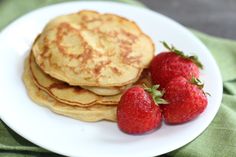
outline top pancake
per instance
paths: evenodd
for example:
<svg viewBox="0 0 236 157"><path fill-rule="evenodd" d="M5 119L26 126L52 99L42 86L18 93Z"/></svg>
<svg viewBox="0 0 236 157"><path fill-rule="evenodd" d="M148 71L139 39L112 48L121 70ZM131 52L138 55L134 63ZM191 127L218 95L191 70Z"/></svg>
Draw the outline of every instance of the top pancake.
<svg viewBox="0 0 236 157"><path fill-rule="evenodd" d="M54 19L48 23L41 34L36 40L33 46L33 53L37 63L44 72L57 79L64 81L71 85L88 86L102 87L121 86L133 83L138 79L143 69L148 66L154 54L154 46L152 40L140 30L140 29L135 23L117 15L109 14L102 14L92 11L82 11L78 13L60 16Z"/></svg>

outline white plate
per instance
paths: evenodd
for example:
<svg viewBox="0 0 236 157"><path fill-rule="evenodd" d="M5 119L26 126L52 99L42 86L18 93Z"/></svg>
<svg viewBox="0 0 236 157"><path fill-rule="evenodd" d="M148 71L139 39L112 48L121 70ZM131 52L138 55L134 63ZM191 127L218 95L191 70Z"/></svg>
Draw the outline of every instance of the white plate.
<svg viewBox="0 0 236 157"><path fill-rule="evenodd" d="M212 56L208 50L194 35L181 25L162 15L146 9L118 3L106 2L69 2L45 7L32 12L20 18L3 30L0 36L0 98L0 115L2 120L11 128L19 134L34 143L49 150L68 156L99 157L117 157L134 156L138 157L159 155L177 149L191 141L203 132L213 119L219 108L222 97L222 82L218 67ZM203 114L191 122L181 125L169 126L164 124L160 129L150 134L135 136L124 134L118 128L116 123L108 122L87 123L61 116L53 113L46 108L33 103L27 95L24 85L21 78L23 70L23 62L29 50L34 39L48 21L54 17L63 14L75 12L83 9L92 9L101 12L106 12L115 13L133 20L154 40L158 52L164 50L162 46L158 41L163 40L173 44L178 48L187 52L195 52L199 57L205 67L201 74L202 79L205 81L205 90L211 94L207 108Z"/></svg>

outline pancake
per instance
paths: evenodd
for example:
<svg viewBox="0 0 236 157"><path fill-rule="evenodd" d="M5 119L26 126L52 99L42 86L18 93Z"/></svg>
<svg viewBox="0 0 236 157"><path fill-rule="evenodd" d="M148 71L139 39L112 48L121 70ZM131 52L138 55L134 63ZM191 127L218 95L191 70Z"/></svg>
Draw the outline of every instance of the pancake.
<svg viewBox="0 0 236 157"><path fill-rule="evenodd" d="M133 86L131 85L142 85L144 84L149 87L150 86L152 85L151 80L150 72L147 69L143 70L143 71L141 75L138 79L134 84L131 84L119 87L108 87L110 88L104 87L96 87L82 86L80 87L86 89L98 95L108 96L113 95L114 95L122 93L129 88Z"/></svg>
<svg viewBox="0 0 236 157"><path fill-rule="evenodd" d="M31 53L27 63L25 64L30 64L30 71L34 81L37 87L49 94L52 98L53 97L60 102L70 105L73 105L83 107L91 106L95 104L102 104L115 105L119 102L121 95L121 94L116 95L112 96L101 96L97 95L90 91L79 87L80 86L71 86L59 80L53 78L42 71L35 62L34 57Z"/></svg>
<svg viewBox="0 0 236 157"><path fill-rule="evenodd" d="M37 87L44 91L52 97L58 101L66 104L71 105L83 107L87 107L96 104L117 105L120 99L121 95L121 94L116 95L112 96L100 96L88 90L81 88L78 86L71 86L66 83L63 82L53 78L50 76L46 74L39 68L35 62L32 52L27 60L25 64L29 64L30 70L34 82ZM151 85L151 81L150 74L147 70L144 70L138 81L134 84L136 85L140 85L145 84L149 87Z"/></svg>
<svg viewBox="0 0 236 157"><path fill-rule="evenodd" d="M116 106L98 105L97 104L90 107L83 107L73 106L62 103L58 101L52 97L47 93L39 88L35 85L31 75L29 67L28 60L26 60L25 65L25 70L23 75L23 79L29 95L34 102L38 104L40 104L48 108L54 112L63 115L76 119L78 119L84 121L93 122L103 120L116 121Z"/></svg>
<svg viewBox="0 0 236 157"><path fill-rule="evenodd" d="M93 122L103 120L116 121L116 109L117 109L116 105L107 105L95 104L89 107L82 107L71 105L66 104L58 101L53 97L43 90L39 88L38 87L35 83L29 66L29 59L27 58L25 62L25 67L23 76L23 80L24 82L29 95L34 102L38 104L42 105L48 108L52 111L58 114L59 114L84 121ZM141 76L141 77L137 82L139 85L146 84L147 86L151 86L150 78L150 74L146 69Z"/></svg>
<svg viewBox="0 0 236 157"><path fill-rule="evenodd" d="M131 84L129 84L124 86L118 87L120 86L114 87L101 87L85 86L80 86L80 87L88 90L98 95L105 96L110 96L117 95L121 93L125 90L131 86Z"/></svg>
<svg viewBox="0 0 236 157"><path fill-rule="evenodd" d="M94 87L86 86L82 86L80 87L88 90L98 95L107 96L116 95L121 93L133 85L130 84L128 85L127 85L119 87Z"/></svg>
<svg viewBox="0 0 236 157"><path fill-rule="evenodd" d="M143 69L148 67L149 64L154 55L154 45L151 39L145 34L141 30L134 22L119 16L112 14L102 14L92 11L82 11L78 13L59 16L48 23L41 34L33 45L32 49L37 63L44 72L57 79L75 86L90 86L98 88L105 87L123 86L134 83L140 76Z"/></svg>

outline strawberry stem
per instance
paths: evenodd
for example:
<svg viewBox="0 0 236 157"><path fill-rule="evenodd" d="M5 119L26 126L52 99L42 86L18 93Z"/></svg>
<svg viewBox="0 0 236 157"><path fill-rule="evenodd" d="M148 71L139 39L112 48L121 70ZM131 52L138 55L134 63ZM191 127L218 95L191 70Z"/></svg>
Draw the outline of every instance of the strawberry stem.
<svg viewBox="0 0 236 157"><path fill-rule="evenodd" d="M204 85L204 84L200 79L196 78L193 76L192 75L192 79L191 77L190 83L198 86L198 88L203 89Z"/></svg>
<svg viewBox="0 0 236 157"><path fill-rule="evenodd" d="M165 48L172 52L173 52L182 57L186 59L189 59L190 60L200 68L203 69L203 65L202 64L199 60L197 56L194 55L194 56L185 55L183 52L184 51L181 51L175 48L173 45L169 46L165 41L161 41L161 42Z"/></svg>
<svg viewBox="0 0 236 157"><path fill-rule="evenodd" d="M192 77L190 81L190 83L198 86L198 88L202 90L204 86L204 84L200 79L193 77ZM204 91L202 92L206 95L211 96L210 93Z"/></svg>
<svg viewBox="0 0 236 157"><path fill-rule="evenodd" d="M144 90L150 93L153 99L156 104L168 104L168 102L162 98L164 94L164 91L161 91L157 90L159 87L159 85L154 85L151 87L150 88L148 87L144 84L143 83L144 89Z"/></svg>

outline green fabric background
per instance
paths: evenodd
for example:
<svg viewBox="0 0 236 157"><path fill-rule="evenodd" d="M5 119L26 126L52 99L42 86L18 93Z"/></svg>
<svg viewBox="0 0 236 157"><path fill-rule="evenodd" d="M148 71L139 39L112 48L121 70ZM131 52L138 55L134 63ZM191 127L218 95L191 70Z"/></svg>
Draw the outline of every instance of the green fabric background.
<svg viewBox="0 0 236 157"><path fill-rule="evenodd" d="M236 156L236 85L236 41L235 41L213 37L193 30L192 31L209 49L216 60L220 68L223 79L224 90L223 99L220 109L213 121L210 125L200 136L190 143L179 149L162 156L185 157L232 157ZM0 120L0 157L31 157L48 156L52 157L61 155L54 154L31 143L15 133ZM23 14L40 7L55 3L63 2L66 0L0 0L0 31L5 26L18 17ZM133 0L115 0L121 2L125 2L130 4L142 6L142 4Z"/></svg>

